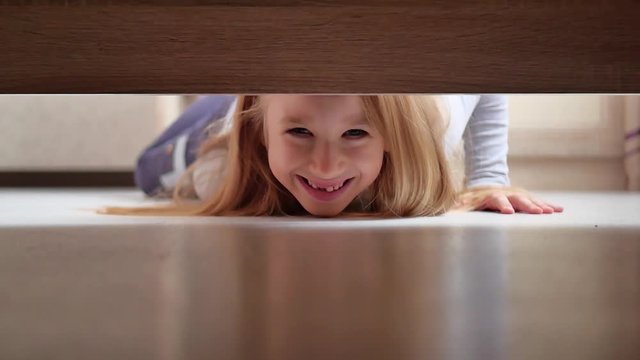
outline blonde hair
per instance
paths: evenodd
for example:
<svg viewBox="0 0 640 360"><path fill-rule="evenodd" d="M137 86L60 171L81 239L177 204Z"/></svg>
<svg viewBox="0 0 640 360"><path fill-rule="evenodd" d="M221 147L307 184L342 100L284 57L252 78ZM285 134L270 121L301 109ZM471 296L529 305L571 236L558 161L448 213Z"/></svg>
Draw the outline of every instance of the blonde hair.
<svg viewBox="0 0 640 360"><path fill-rule="evenodd" d="M349 206L343 215L391 217L431 216L443 214L454 205L456 193L444 148L444 136L447 123L443 117L435 97L422 95L379 95L360 97L366 119L382 134L386 149L380 173L367 192L355 200L368 203L354 212ZM144 208L106 208L101 213L115 214L247 216L274 215L301 215L307 213L290 192L279 183L270 170L264 140L264 103L259 96L239 96L230 131L212 136L204 142L200 149L199 157L216 148L226 148L228 152L226 172L220 186L209 198L199 202L184 202L184 194L191 193L189 181L199 160L192 164L179 182L174 192L174 203L168 206Z"/></svg>

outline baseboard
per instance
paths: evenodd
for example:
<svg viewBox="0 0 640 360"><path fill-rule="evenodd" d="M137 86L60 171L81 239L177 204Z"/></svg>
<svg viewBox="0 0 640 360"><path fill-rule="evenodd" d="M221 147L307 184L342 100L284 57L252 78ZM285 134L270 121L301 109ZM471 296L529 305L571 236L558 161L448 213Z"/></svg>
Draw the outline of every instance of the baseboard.
<svg viewBox="0 0 640 360"><path fill-rule="evenodd" d="M531 190L576 191L625 191L627 179L621 158L541 158L510 156L509 161L510 178L513 185L524 187Z"/></svg>

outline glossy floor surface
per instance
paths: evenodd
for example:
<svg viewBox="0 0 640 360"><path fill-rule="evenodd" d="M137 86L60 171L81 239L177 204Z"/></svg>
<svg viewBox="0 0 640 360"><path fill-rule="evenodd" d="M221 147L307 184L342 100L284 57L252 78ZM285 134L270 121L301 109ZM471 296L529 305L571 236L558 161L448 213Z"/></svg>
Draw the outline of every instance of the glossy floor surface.
<svg viewBox="0 0 640 360"><path fill-rule="evenodd" d="M353 221L308 219L216 218L129 218L96 216L85 209L106 203L127 203L138 196L133 192L32 191L0 190L0 359L361 359L640 359L640 196L628 194L546 193L544 197L566 206L566 213L542 216L518 214L510 216L486 213L454 214L438 218L401 220Z"/></svg>

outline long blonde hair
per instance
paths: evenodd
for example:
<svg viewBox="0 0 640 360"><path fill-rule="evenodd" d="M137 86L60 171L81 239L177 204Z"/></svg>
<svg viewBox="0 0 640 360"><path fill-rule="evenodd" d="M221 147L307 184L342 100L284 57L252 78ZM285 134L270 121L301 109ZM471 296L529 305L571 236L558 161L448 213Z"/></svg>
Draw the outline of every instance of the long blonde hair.
<svg viewBox="0 0 640 360"><path fill-rule="evenodd" d="M380 173L367 192L368 198L359 200L368 204L355 211L345 210L344 215L387 217L404 217L441 215L453 206L456 194L444 148L444 135L447 124L440 110L435 97L422 95L378 95L360 97L366 119L382 134L386 149ZM239 96L230 131L210 137L201 145L199 157L214 149L224 148L228 150L226 172L219 187L209 198L197 203L183 201L183 195L198 161L192 164L174 190L174 203L168 206L145 208L107 208L101 212L109 214L186 215L209 215L220 216L301 215L307 213L289 191L284 188L274 176L269 167L264 138L264 103L259 96Z"/></svg>

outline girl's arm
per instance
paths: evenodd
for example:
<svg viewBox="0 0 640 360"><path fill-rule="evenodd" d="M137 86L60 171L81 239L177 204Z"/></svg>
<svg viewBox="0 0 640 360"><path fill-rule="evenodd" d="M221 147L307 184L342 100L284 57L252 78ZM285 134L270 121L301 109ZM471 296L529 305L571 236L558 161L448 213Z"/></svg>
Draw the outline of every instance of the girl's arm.
<svg viewBox="0 0 640 360"><path fill-rule="evenodd" d="M509 186L507 158L508 148L508 117L507 98L503 95L481 95L476 106L471 115L463 135L465 156L465 171L466 175L465 184L467 188L482 186Z"/></svg>
<svg viewBox="0 0 640 360"><path fill-rule="evenodd" d="M467 190L460 195L459 202L462 206L473 204L473 208L477 210L490 210L508 214L518 211L535 214L559 212L564 211L562 207L550 204L534 197L523 189L511 188L508 173L507 155L508 151L508 112L507 99L505 95L481 95L479 100L470 118L464 133L465 162L466 184Z"/></svg>
<svg viewBox="0 0 640 360"><path fill-rule="evenodd" d="M183 174L188 166L195 161L198 148L205 135L205 130L216 120L225 117L235 97L230 95L219 95L215 96L206 96L197 100L168 128L150 145L146 148L138 158L135 171L135 184L149 196L168 194L173 190L179 177Z"/></svg>

